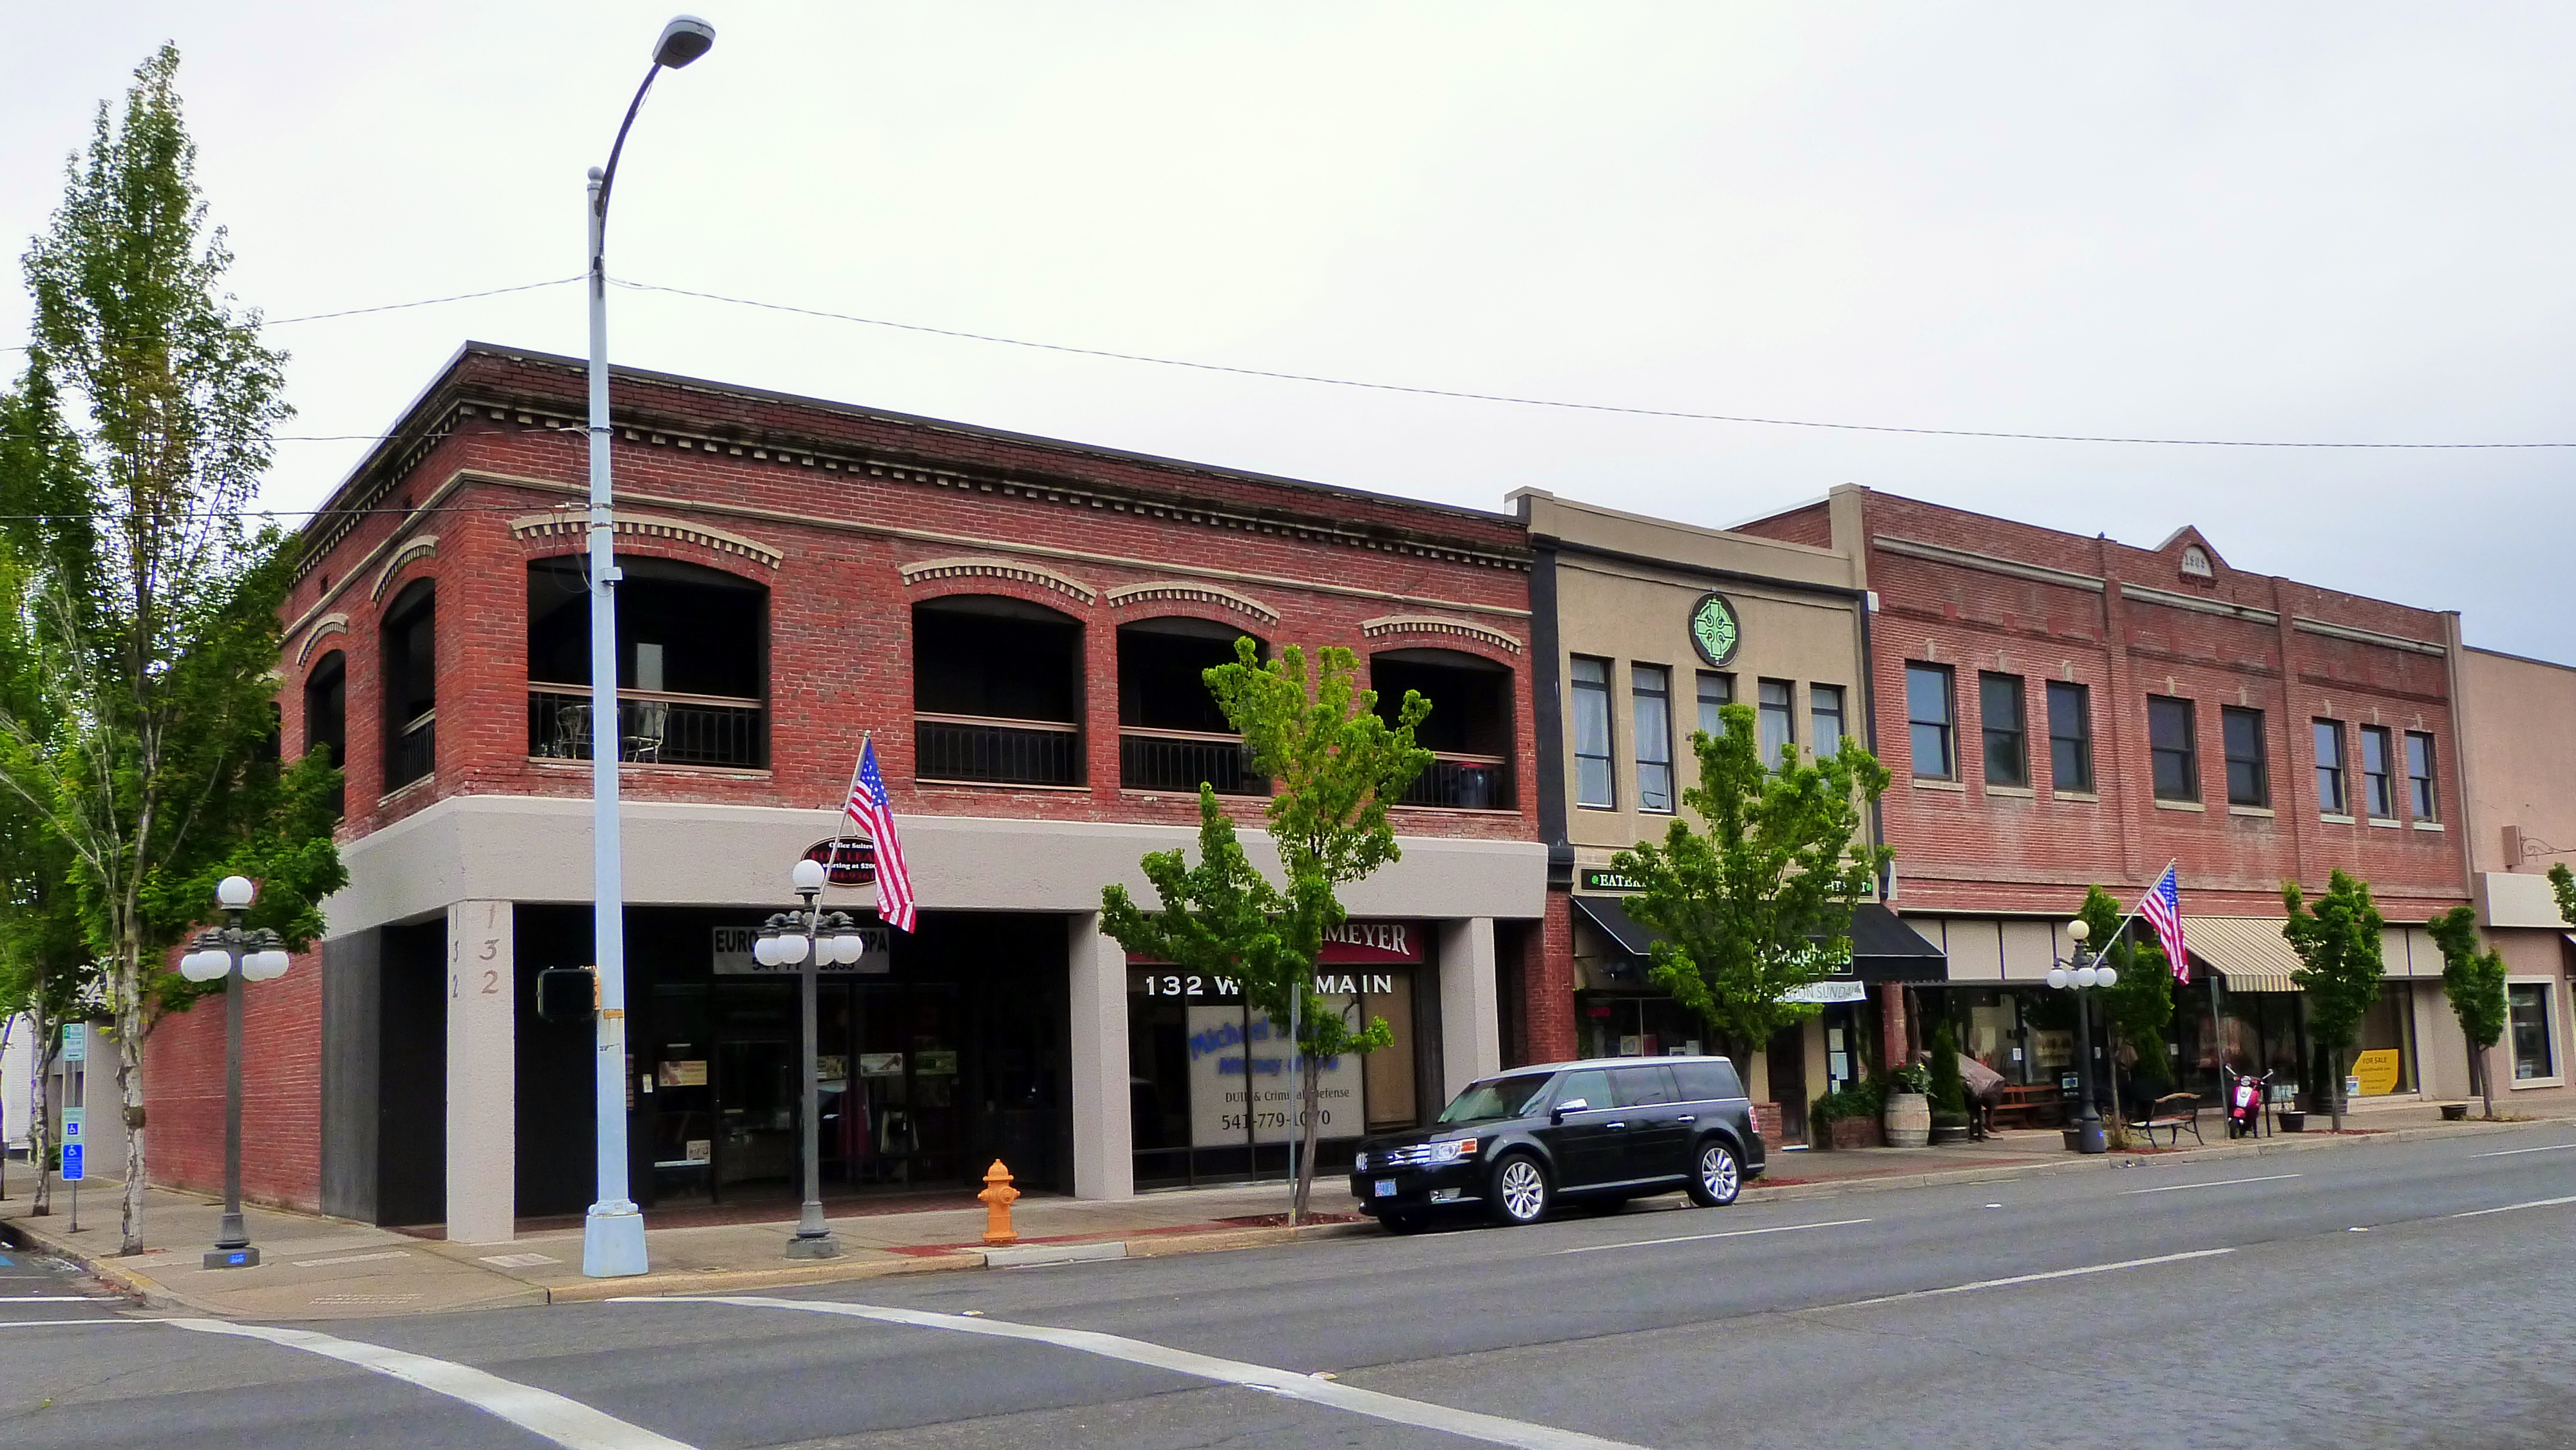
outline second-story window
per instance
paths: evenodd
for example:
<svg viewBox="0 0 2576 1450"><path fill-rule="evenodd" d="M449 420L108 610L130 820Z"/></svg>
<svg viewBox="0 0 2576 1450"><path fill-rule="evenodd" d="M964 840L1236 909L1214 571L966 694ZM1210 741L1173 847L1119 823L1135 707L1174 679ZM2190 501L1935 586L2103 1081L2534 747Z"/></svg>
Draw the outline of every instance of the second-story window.
<svg viewBox="0 0 2576 1450"><path fill-rule="evenodd" d="M1726 673L1700 670L1697 674L1697 728L1713 736L1723 735L1724 728L1721 707L1734 701L1734 675Z"/></svg>
<svg viewBox="0 0 2576 1450"><path fill-rule="evenodd" d="M2346 744L2342 721L2320 718L2312 721L2320 814L2347 817L2350 813L2347 782Z"/></svg>
<svg viewBox="0 0 2576 1450"><path fill-rule="evenodd" d="M2412 810L2416 820L2430 822L2439 820L2433 738L2429 733L2409 731L2405 737Z"/></svg>
<svg viewBox="0 0 2576 1450"><path fill-rule="evenodd" d="M2229 803L2234 806L2269 807L2268 766L2262 712L2248 708L2221 707Z"/></svg>
<svg viewBox="0 0 2576 1450"><path fill-rule="evenodd" d="M384 614L380 632L382 731L384 758L382 788L386 793L430 774L435 764L436 706L436 618L434 584L425 578L408 586L396 596Z"/></svg>
<svg viewBox="0 0 2576 1450"><path fill-rule="evenodd" d="M1809 689L1812 747L1819 759L1838 752L1845 733L1845 692L1843 687L1836 685L1810 684Z"/></svg>
<svg viewBox="0 0 2576 1450"><path fill-rule="evenodd" d="M1666 814L1675 811L1668 669L1654 665L1631 664L1633 720L1640 811Z"/></svg>
<svg viewBox="0 0 2576 1450"><path fill-rule="evenodd" d="M2194 709L2191 700L2151 695L2147 700L2153 792L2155 799L2178 802L2197 802L2199 795Z"/></svg>
<svg viewBox="0 0 2576 1450"><path fill-rule="evenodd" d="M346 735L347 688L345 655L336 649L324 655L308 675L304 687L304 722L306 751L324 750L331 765L345 770L347 762ZM345 813L345 784L330 797L334 815Z"/></svg>
<svg viewBox="0 0 2576 1450"><path fill-rule="evenodd" d="M1203 782L1219 794L1254 795L1266 793L1269 782L1252 771L1242 743L1203 678L1206 671L1235 661L1235 642L1244 632L1229 626L1196 618L1176 617L1137 621L1117 630L1121 786L1130 790L1197 792Z"/></svg>
<svg viewBox="0 0 2576 1450"><path fill-rule="evenodd" d="M1765 765L1776 771L1796 761L1796 744L1793 725L1794 685L1786 680L1761 679L1758 684L1759 740L1761 757Z"/></svg>
<svg viewBox="0 0 2576 1450"><path fill-rule="evenodd" d="M916 777L923 780L1074 787L1084 782L1082 628L1076 620L1050 608L1006 597L969 595L926 600L913 607L913 676L916 717Z"/></svg>
<svg viewBox="0 0 2576 1450"><path fill-rule="evenodd" d="M2094 789L2089 716L2089 687L2067 681L2051 681L2046 685L2053 791L2060 793L2090 794Z"/></svg>
<svg viewBox="0 0 2576 1450"><path fill-rule="evenodd" d="M1405 792L1400 804L1455 809L1511 809L1515 802L1511 764L1515 740L1513 674L1508 667L1477 655L1442 648L1386 650L1369 658L1370 684L1377 691L1379 715L1391 722L1397 717L1407 690L1419 691L1434 707L1416 732L1416 744L1433 752L1434 761Z"/></svg>
<svg viewBox="0 0 2576 1450"><path fill-rule="evenodd" d="M1985 782L1989 786L2028 787L2029 777L2024 706L2023 680L2017 676L1990 673L1979 675Z"/></svg>
<svg viewBox="0 0 2576 1450"><path fill-rule="evenodd" d="M1952 780L1958 776L1954 750L1954 720L1951 687L1952 673L1948 666L1909 663L1906 667L1906 691L1912 776L1925 779Z"/></svg>
<svg viewBox="0 0 2576 1450"><path fill-rule="evenodd" d="M2361 726L2363 803L2370 819L2393 820L2396 814L2392 774L2392 733L2387 726Z"/></svg>
<svg viewBox="0 0 2576 1450"><path fill-rule="evenodd" d="M696 564L629 554L619 560L616 735L620 760L636 763L726 769L758 769L767 766L767 589L754 581ZM529 754L540 759L591 759L593 734L586 562L578 555L534 560L528 567Z"/></svg>
<svg viewBox="0 0 2576 1450"><path fill-rule="evenodd" d="M1616 806L1609 686L1610 663L1605 659L1578 656L1571 658L1570 695L1573 716L1576 802L1579 807L1610 809Z"/></svg>

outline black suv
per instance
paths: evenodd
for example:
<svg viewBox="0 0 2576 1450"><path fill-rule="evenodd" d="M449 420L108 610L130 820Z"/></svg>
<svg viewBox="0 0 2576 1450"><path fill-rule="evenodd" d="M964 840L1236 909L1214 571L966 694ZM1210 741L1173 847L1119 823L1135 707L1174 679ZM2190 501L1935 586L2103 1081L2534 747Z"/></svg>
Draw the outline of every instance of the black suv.
<svg viewBox="0 0 2576 1450"><path fill-rule="evenodd" d="M1350 1190L1366 1211L1395 1233L1418 1230L1436 1210L1478 1204L1495 1222L1522 1225L1542 1218L1556 1198L1609 1202L1681 1189L1703 1207L1733 1203L1744 1181L1762 1174L1766 1154L1733 1063L1721 1056L1605 1059L1526 1068L1474 1083L1449 1104L1432 1128L1366 1139L1354 1159Z"/></svg>

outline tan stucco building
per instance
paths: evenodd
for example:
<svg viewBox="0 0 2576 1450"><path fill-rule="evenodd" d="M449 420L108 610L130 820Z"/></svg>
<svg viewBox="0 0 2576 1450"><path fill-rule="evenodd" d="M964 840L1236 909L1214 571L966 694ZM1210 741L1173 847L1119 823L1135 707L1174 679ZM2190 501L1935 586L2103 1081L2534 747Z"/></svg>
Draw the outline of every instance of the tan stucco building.
<svg viewBox="0 0 2576 1450"><path fill-rule="evenodd" d="M2515 1103L2571 1097L2569 1057L2576 1048L2576 1009L2571 1009L2571 929L2558 912L2545 874L2552 864L2576 861L2576 730L2576 668L2473 648L2458 652L2469 857L2479 923L2507 966L2509 1011L2504 1037L2489 1056L2500 1111ZM2455 1020L2444 1012L2427 1055L2428 1074L2449 1096L2469 1093L2465 1044Z"/></svg>

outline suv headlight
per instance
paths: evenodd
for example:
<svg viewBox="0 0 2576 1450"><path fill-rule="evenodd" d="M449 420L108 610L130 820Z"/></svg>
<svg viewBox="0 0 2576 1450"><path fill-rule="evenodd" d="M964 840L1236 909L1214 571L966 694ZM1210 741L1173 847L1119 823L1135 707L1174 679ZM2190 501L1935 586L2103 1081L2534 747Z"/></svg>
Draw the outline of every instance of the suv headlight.
<svg viewBox="0 0 2576 1450"><path fill-rule="evenodd" d="M1436 1165L1450 1163L1474 1155L1478 1140L1471 1138L1432 1144L1430 1148L1429 1162Z"/></svg>
<svg viewBox="0 0 2576 1450"><path fill-rule="evenodd" d="M1363 1151L1354 1155L1353 1168L1354 1173L1368 1171L1369 1165L1369 1155Z"/></svg>

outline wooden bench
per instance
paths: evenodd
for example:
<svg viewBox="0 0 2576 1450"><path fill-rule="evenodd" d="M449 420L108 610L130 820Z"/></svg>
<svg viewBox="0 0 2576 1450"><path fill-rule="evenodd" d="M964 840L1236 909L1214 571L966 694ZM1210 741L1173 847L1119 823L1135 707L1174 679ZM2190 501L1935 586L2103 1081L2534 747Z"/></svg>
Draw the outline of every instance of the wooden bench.
<svg viewBox="0 0 2576 1450"><path fill-rule="evenodd" d="M2177 1092L2162 1096L2152 1103L2144 1116L2126 1123L2127 1130L2143 1133L2152 1147L2156 1131L2168 1132L2170 1146L2177 1146L2181 1131L2192 1131L2196 1144L2203 1142L2196 1123L2201 1101L2195 1093Z"/></svg>
<svg viewBox="0 0 2576 1450"><path fill-rule="evenodd" d="M2059 1088L2047 1083L2005 1087L1991 1116L1995 1126L2044 1126L2063 1119L2063 1097Z"/></svg>

